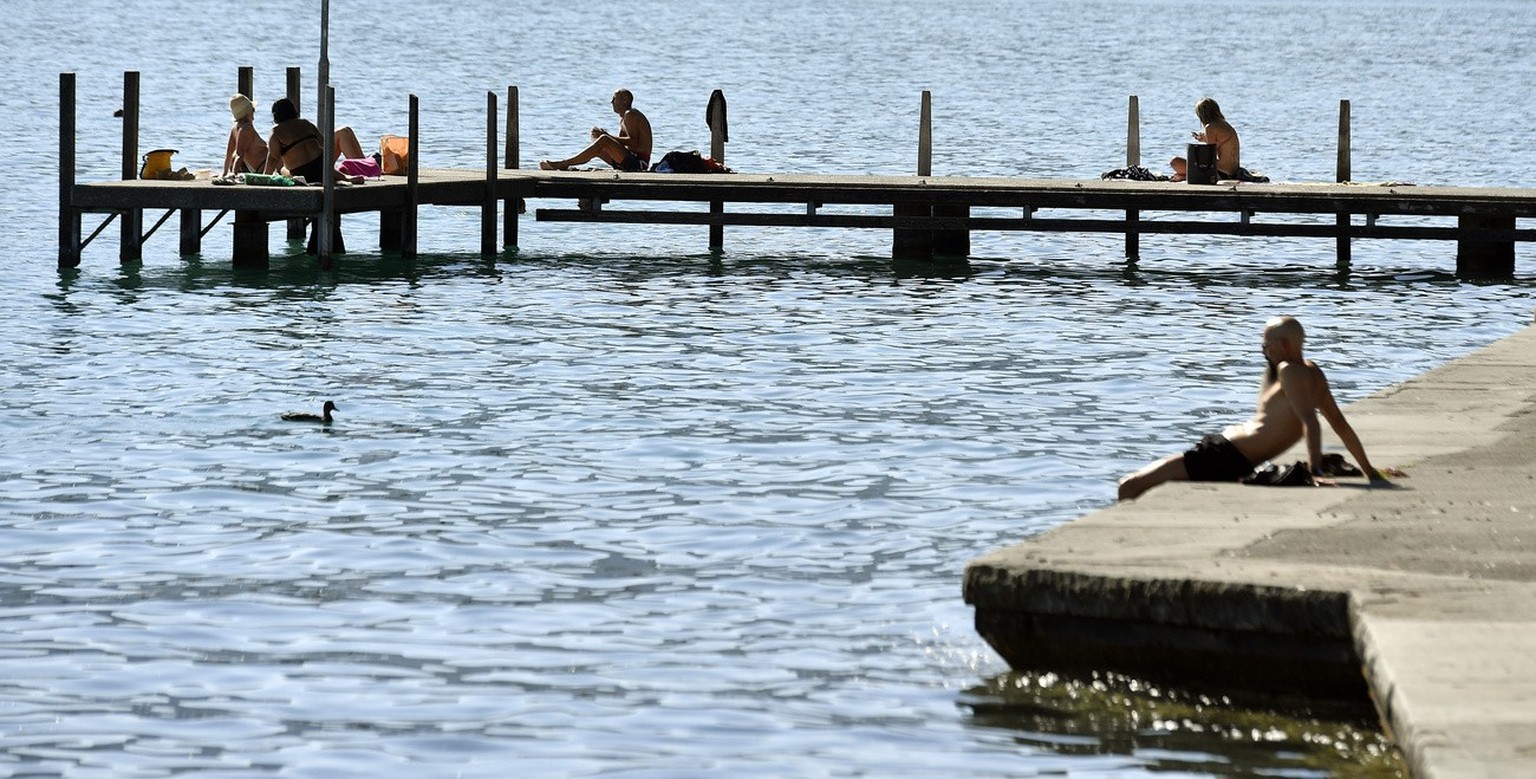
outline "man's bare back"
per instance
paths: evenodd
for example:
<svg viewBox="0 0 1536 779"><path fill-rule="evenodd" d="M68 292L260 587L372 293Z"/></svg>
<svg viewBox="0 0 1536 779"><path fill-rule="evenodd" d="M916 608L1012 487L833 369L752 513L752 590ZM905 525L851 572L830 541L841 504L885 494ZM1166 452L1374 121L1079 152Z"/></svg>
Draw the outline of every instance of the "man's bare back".
<svg viewBox="0 0 1536 779"><path fill-rule="evenodd" d="M1260 391L1254 416L1247 422L1226 427L1222 433L1250 462L1259 463L1272 459L1299 441L1304 433L1302 422L1283 384L1277 380L1267 381ZM1277 373L1294 364L1303 369L1298 378L1300 383L1306 385L1308 392L1301 405L1317 408L1316 387L1320 385L1327 393L1327 383L1320 368L1308 360L1277 366ZM1327 400L1332 400L1330 392Z"/></svg>

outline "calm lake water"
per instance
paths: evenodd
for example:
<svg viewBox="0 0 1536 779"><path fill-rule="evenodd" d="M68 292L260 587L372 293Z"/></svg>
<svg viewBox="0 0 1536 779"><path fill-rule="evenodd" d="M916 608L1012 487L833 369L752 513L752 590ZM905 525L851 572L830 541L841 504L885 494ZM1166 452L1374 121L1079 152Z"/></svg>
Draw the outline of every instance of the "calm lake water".
<svg viewBox="0 0 1536 779"><path fill-rule="evenodd" d="M721 776L1328 775L1392 769L1381 737L1327 717L1244 710L1112 678L1095 684L1013 675L974 633L959 587L965 561L1110 503L1116 476L1247 411L1258 375L1258 329L1277 312L1300 315L1343 400L1359 398L1524 327L1533 313L1526 251L1513 283L1466 284L1452 277L1454 247L1439 242L1356 243L1353 268L1336 272L1331 241L1144 237L1142 262L1126 265L1119 236L977 235L968 272L928 277L894 274L884 232L730 229L722 255L707 255L703 229L522 223L522 251L480 259L477 211L426 210L415 263L370 248L376 219L348 218L349 255L326 272L274 232L271 271L232 271L227 224L208 233L202 257L178 258L172 224L148 243L143 264L119 266L113 225L72 272L56 270L58 72L79 72L80 180L115 177L122 70L143 72L141 148L177 147L176 166L217 167L238 65L255 65L261 117L295 64L314 93L318 2L211 4L189 0L7 0L0 49L0 143L14 162L0 201L4 221L0 401L0 772L18 776ZM911 172L920 92L935 92L935 173L1088 178L1124 163L1125 97L1139 94L1148 164L1182 150L1198 97L1215 95L1243 135L1245 164L1286 182L1332 180L1338 99L1353 100L1356 180L1529 186L1536 2L1105 2L693 0L631 4L458 2L412 6L336 0L330 54L339 118L366 138L405 131L406 93L422 97L424 164L480 165L486 91L520 86L523 164L569 153L606 114L609 92L627 85L655 123L659 149L708 148L703 111L710 89L725 89L731 108L730 164L743 171ZM332 428L279 422L328 398L342 408Z"/></svg>

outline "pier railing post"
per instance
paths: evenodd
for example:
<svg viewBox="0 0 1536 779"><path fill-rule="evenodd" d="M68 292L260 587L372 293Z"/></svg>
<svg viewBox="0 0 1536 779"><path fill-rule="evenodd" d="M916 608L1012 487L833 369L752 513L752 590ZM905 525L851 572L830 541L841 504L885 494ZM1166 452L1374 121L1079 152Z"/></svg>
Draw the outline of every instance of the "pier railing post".
<svg viewBox="0 0 1536 779"><path fill-rule="evenodd" d="M481 254L486 257L493 257L497 252L496 242L497 166L498 151L497 146L497 94L493 91L487 91L487 123L485 177L485 192L482 204L481 235Z"/></svg>
<svg viewBox="0 0 1536 779"><path fill-rule="evenodd" d="M707 107L706 116L711 133L710 157L716 162L724 166L725 160L725 145L728 140L728 123L727 110L723 92L717 89L712 94ZM711 224L709 232L709 247L711 251L723 250L723 224ZM724 201L711 201L709 212L713 215L724 215Z"/></svg>
<svg viewBox="0 0 1536 779"><path fill-rule="evenodd" d="M237 93L244 95L254 101L254 68L251 66L239 66L237 72Z"/></svg>
<svg viewBox="0 0 1536 779"><path fill-rule="evenodd" d="M286 74L285 95L293 104L296 110L302 113L301 82L301 69L297 67L287 67ZM302 241L306 238L307 220L300 218L287 219L286 228L286 238L290 241Z"/></svg>
<svg viewBox="0 0 1536 779"><path fill-rule="evenodd" d="M506 170L517 170L520 165L520 136L519 95L517 86L507 86L507 130L503 165ZM503 204L503 248L516 248L518 241L518 227L521 199L516 197L510 197Z"/></svg>
<svg viewBox="0 0 1536 779"><path fill-rule="evenodd" d="M59 234L58 263L61 268L76 268L80 263L81 224L80 214L72 206L72 194L76 177L76 148L77 138L76 115L76 73L60 73L59 134Z"/></svg>
<svg viewBox="0 0 1536 779"><path fill-rule="evenodd" d="M122 156L122 180L131 181L137 178L139 167L138 153L139 127L140 72L127 70L124 74ZM142 209L127 209L122 212L120 222L120 262L127 263L142 259Z"/></svg>
<svg viewBox="0 0 1536 779"><path fill-rule="evenodd" d="M923 91L923 106L917 141L917 170L920 175L934 175L934 95L928 91ZM929 231L929 245L934 256L962 260L971 256L971 231L960 226L960 229L938 229ZM971 207L964 203L935 203L922 210L933 217L971 218Z"/></svg>
<svg viewBox="0 0 1536 779"><path fill-rule="evenodd" d="M418 115L419 103L417 95L411 93L409 100L406 205L402 218L401 254L407 259L413 259L418 255L419 153L419 128Z"/></svg>
<svg viewBox="0 0 1536 779"><path fill-rule="evenodd" d="M934 256L934 236L931 228L905 228L898 226L893 229L892 260L915 261L931 261ZM931 176L931 91L925 89L921 94L916 173L919 177ZM924 218L932 216L933 211L931 203L906 203L893 203L893 216L898 219L919 217Z"/></svg>
<svg viewBox="0 0 1536 779"><path fill-rule="evenodd" d="M917 161L917 175L921 177L932 176L932 98L931 91L925 89L921 94L918 156Z"/></svg>
<svg viewBox="0 0 1536 779"><path fill-rule="evenodd" d="M339 231L334 202L335 179L334 130L334 111L335 89L327 83L322 88L323 99L321 108L322 186L322 204L315 232L316 255L322 268L330 268L335 248L333 244L333 230Z"/></svg>
<svg viewBox="0 0 1536 779"><path fill-rule="evenodd" d="M919 229L898 227L891 230L891 260L913 260L926 262L933 259L933 230L926 228ZM929 176L933 171L932 145L933 93L925 89L923 93L921 107L918 111L917 126L917 176ZM892 203L891 215L899 221L905 217L927 217L933 215L933 207L927 203Z"/></svg>
<svg viewBox="0 0 1536 779"><path fill-rule="evenodd" d="M1351 160L1351 131L1350 100L1340 100L1338 126L1338 143L1336 177L1337 183L1345 183L1352 180ZM1351 223L1351 214L1343 213L1336 216L1336 222L1339 231L1336 240L1336 267L1341 271L1347 271L1352 261L1352 251L1349 230Z"/></svg>
<svg viewBox="0 0 1536 779"><path fill-rule="evenodd" d="M1138 95L1130 95L1128 103L1127 145L1127 167L1141 166L1139 103ZM1132 261L1139 259L1139 210L1126 210L1125 256Z"/></svg>

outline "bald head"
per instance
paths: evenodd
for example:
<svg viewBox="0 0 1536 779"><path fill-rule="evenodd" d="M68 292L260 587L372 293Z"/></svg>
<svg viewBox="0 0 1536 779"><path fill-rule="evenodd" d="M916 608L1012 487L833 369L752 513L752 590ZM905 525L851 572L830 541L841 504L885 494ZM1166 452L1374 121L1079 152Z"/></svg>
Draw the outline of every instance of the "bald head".
<svg viewBox="0 0 1536 779"><path fill-rule="evenodd" d="M1304 330L1299 321L1290 315L1271 318L1266 324L1263 335L1263 351L1272 368L1278 363L1302 359L1303 352Z"/></svg>
<svg viewBox="0 0 1536 779"><path fill-rule="evenodd" d="M1300 322L1292 316L1276 316L1267 322L1265 328L1265 335L1269 336L1285 338L1293 341L1299 346L1305 337L1304 330Z"/></svg>

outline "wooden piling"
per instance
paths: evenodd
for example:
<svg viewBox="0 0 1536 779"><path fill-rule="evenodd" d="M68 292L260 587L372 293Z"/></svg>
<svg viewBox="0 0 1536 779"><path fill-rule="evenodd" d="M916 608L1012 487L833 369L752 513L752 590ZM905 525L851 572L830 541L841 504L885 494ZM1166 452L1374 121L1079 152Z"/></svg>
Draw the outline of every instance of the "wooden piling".
<svg viewBox="0 0 1536 779"><path fill-rule="evenodd" d="M322 205L315 231L315 253L321 267L326 268L331 265L335 251L333 230L340 232L334 202L335 175L334 130L334 111L335 89L328 84L322 84L321 116Z"/></svg>
<svg viewBox="0 0 1536 779"><path fill-rule="evenodd" d="M932 261L934 254L934 239L932 230L896 227L893 231L892 259L907 261ZM925 90L921 92L916 173L921 178L931 176L931 91ZM897 202L893 204L893 216L897 218L926 218L932 215L932 207L926 204Z"/></svg>
<svg viewBox="0 0 1536 779"><path fill-rule="evenodd" d="M285 96L302 115L301 69L297 67L287 67L286 72ZM286 239L290 241L302 241L306 238L307 220L300 218L287 219L286 226Z"/></svg>
<svg viewBox="0 0 1536 779"><path fill-rule="evenodd" d="M1515 268L1515 250L1513 239L1496 236L1490 237L1486 231L1514 231L1517 219L1512 215L1481 215L1465 215L1458 217L1458 228L1462 231L1457 243L1456 271L1459 278L1480 280L1489 279L1507 279L1513 277Z"/></svg>
<svg viewBox="0 0 1536 779"><path fill-rule="evenodd" d="M921 94L919 137L919 143L917 163L917 175L921 177L927 177L932 175L932 98L931 91L925 89Z"/></svg>
<svg viewBox="0 0 1536 779"><path fill-rule="evenodd" d="M380 249L384 251L399 251L404 258L410 259L416 256L415 223L418 203L417 192L415 139L418 98L413 94L408 97L408 138L406 183L406 196L404 205L397 209L386 209L380 211Z"/></svg>
<svg viewBox="0 0 1536 779"><path fill-rule="evenodd" d="M728 120L723 95L720 90L716 90L708 104L706 117L711 131L710 157L720 165L725 165L725 146L727 135ZM709 228L709 250L718 251L723 250L724 224L711 224ZM724 201L711 201L709 205L711 214L724 214ZM708 110L718 106L719 111ZM717 93L720 97L718 102L715 98Z"/></svg>
<svg viewBox="0 0 1536 779"><path fill-rule="evenodd" d="M498 251L496 244L497 235L496 218L497 201L496 196L498 159L497 96L494 91L487 91L487 121L485 177L485 189L481 209L481 254L486 257L493 257Z"/></svg>
<svg viewBox="0 0 1536 779"><path fill-rule="evenodd" d="M76 115L76 73L60 73L59 135L59 233L58 264L60 268L72 268L79 266L81 251L81 215L72 206L72 192L76 182L76 148L77 138Z"/></svg>
<svg viewBox="0 0 1536 779"><path fill-rule="evenodd" d="M940 229L931 231L928 241L929 252L932 258L963 259L968 258L970 250L969 230L962 229ZM932 91L924 90L921 96L918 163L918 175L922 177L932 176ZM936 204L924 208L922 212L935 217L946 217L969 218L970 208L965 203L952 204Z"/></svg>
<svg viewBox="0 0 1536 779"><path fill-rule="evenodd" d="M123 91L122 180L131 181L137 178L140 163L138 157L139 133L140 72L127 70L124 74ZM120 262L126 263L142 260L142 245L141 241L143 214L142 209L126 209L121 213L120 226Z"/></svg>
<svg viewBox="0 0 1536 779"><path fill-rule="evenodd" d="M1139 103L1138 95L1130 95L1128 103L1127 145L1127 168L1141 165ZM1133 261L1139 259L1139 210L1126 210L1125 257Z"/></svg>
<svg viewBox="0 0 1536 779"><path fill-rule="evenodd" d="M201 253L201 240L203 232L201 222L201 210L194 208L185 208L180 210L180 220L179 253L183 256Z"/></svg>
<svg viewBox="0 0 1536 779"><path fill-rule="evenodd" d="M401 254L407 259L414 259L418 253L418 212L420 200L419 189L419 126L418 115L419 103L417 95L411 94L409 98L407 172L407 205L402 214L402 237Z"/></svg>
<svg viewBox="0 0 1536 779"><path fill-rule="evenodd" d="M232 230L233 237L232 256L232 265L237 268L264 269L269 265L268 224L259 212L247 210L237 210L235 214Z"/></svg>
<svg viewBox="0 0 1536 779"><path fill-rule="evenodd" d="M254 68L251 66L239 66L237 73L237 93L244 95L248 98L255 100L254 91Z"/></svg>
<svg viewBox="0 0 1536 779"><path fill-rule="evenodd" d="M1341 183L1352 181L1351 158L1351 131L1350 100L1341 100L1339 106L1337 163L1336 168L1336 182ZM1336 216L1339 233L1336 239L1336 267L1342 271L1347 271L1352 261L1352 253L1351 240L1348 233L1351 225L1351 214L1343 213Z"/></svg>
<svg viewBox="0 0 1536 779"><path fill-rule="evenodd" d="M503 165L506 170L517 170L520 165L520 127L518 86L507 86L507 129ZM518 241L519 214L521 209L521 198L512 197L503 202L503 248L516 248Z"/></svg>

